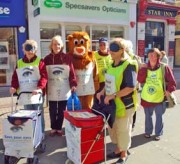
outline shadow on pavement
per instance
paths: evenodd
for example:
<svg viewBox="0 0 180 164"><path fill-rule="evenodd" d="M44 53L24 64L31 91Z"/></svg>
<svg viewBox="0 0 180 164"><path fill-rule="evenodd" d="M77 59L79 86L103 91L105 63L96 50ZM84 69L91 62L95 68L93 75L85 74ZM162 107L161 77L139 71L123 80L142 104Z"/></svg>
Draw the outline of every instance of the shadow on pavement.
<svg viewBox="0 0 180 164"><path fill-rule="evenodd" d="M65 136L52 136L54 137L49 136L49 131L46 131L46 136L44 141L46 145L46 151L43 153L41 154L40 152L38 155L40 159L40 163L46 163L57 164L58 159L62 161L60 162L64 163L65 160L66 162L67 156L66 140Z"/></svg>
<svg viewBox="0 0 180 164"><path fill-rule="evenodd" d="M132 137L132 141L131 148L134 148L145 144L154 140L153 139L154 137L153 136L150 138L146 138L145 139L144 134L140 134Z"/></svg>

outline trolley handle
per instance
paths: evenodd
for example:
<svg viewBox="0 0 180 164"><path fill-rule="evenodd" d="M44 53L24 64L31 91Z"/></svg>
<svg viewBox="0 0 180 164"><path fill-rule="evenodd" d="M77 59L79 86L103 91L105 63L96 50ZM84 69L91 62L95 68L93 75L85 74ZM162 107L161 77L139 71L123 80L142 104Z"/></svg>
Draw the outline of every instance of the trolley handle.
<svg viewBox="0 0 180 164"><path fill-rule="evenodd" d="M23 94L32 94L32 92L28 91L22 91L24 92L20 92L17 97L17 100L19 100L20 96ZM40 94L39 101L41 100L42 96L42 92L37 92L37 94Z"/></svg>

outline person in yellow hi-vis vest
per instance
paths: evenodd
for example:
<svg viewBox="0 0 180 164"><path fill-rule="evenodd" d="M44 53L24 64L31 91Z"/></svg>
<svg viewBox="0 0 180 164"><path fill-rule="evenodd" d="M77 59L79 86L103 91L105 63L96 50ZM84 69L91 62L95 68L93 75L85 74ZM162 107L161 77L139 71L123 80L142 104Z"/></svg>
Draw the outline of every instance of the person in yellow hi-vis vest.
<svg viewBox="0 0 180 164"><path fill-rule="evenodd" d="M137 103L137 92L136 87L137 69L137 62L134 62L125 51L125 40L121 38L116 38L110 42L110 52L113 62L107 72L105 76L105 86L96 96L100 102L100 96L105 95L104 103L108 105L110 100L114 100L116 105L116 114L115 121L112 128L108 128L111 139L114 144L116 144L116 149L111 153L106 156L109 158L115 158L119 157L117 163L123 164L127 161L128 156L127 152L131 145L131 135L132 127L133 115L136 109Z"/></svg>
<svg viewBox="0 0 180 164"><path fill-rule="evenodd" d="M110 54L108 48L109 47L108 44L108 40L105 38L100 38L99 41L99 50L94 53L95 59L97 64L99 79L99 88L97 92L103 88L104 88L105 82L105 75L106 71L112 63L111 55Z"/></svg>
<svg viewBox="0 0 180 164"><path fill-rule="evenodd" d="M136 63L137 61L138 66L138 70L139 69L142 63L141 58L133 52L133 44L131 40L125 40L126 44L126 50L127 54L131 57L132 61L133 59ZM135 112L133 116L133 118L132 131L134 131L136 120L136 113L138 112ZM138 92L140 89L140 83L138 83L138 80L136 86Z"/></svg>
<svg viewBox="0 0 180 164"><path fill-rule="evenodd" d="M172 92L176 90L176 82L174 77L172 71L169 66L165 65L165 73L163 76L163 72L161 68L160 57L161 53L158 48L153 48L148 51L147 56L148 54L148 63L141 66L140 70L139 70L137 79L139 82L144 84L141 94L141 105L143 106L145 115L145 132L144 137L147 138L151 138L152 132L153 134L153 129L155 129L155 140L159 142L160 138L163 134L164 123L163 116L166 110L165 95L169 95ZM153 128L153 123L152 116L154 112L156 116L156 119L155 128ZM163 80L165 77L166 87L166 91L164 91L163 84Z"/></svg>
<svg viewBox="0 0 180 164"><path fill-rule="evenodd" d="M42 101L38 103L38 98L36 103L34 99L29 99L29 96L25 94L21 96L23 103L23 104L27 104L23 107L28 110L41 110L42 126L42 132L44 133L45 129L44 114L43 105L46 88L47 80L48 77L45 64L43 59L42 59L36 55L38 46L36 41L29 39L31 40L26 40L22 46L23 48L24 56L23 58L18 60L16 68L13 73L12 78L10 90L10 93L13 94L16 92L32 92L31 96L34 97L32 96L38 95L39 92L42 92ZM33 100L33 102L31 101L29 100ZM44 138L44 134L43 133L43 136Z"/></svg>

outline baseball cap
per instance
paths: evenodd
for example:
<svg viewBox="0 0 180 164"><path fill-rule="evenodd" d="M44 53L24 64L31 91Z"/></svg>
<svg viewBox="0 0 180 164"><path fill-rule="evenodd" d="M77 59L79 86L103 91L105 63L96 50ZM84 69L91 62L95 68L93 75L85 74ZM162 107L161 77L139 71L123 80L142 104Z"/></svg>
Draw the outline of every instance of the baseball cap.
<svg viewBox="0 0 180 164"><path fill-rule="evenodd" d="M99 40L99 44L101 42L106 42L104 43L108 42L107 38L100 38Z"/></svg>
<svg viewBox="0 0 180 164"><path fill-rule="evenodd" d="M114 52L118 52L121 48L117 43L113 42L114 43L111 43L109 48L110 50L110 51Z"/></svg>
<svg viewBox="0 0 180 164"><path fill-rule="evenodd" d="M34 52L35 51L35 47L34 47L30 44L26 44L25 46L25 50L28 51Z"/></svg>

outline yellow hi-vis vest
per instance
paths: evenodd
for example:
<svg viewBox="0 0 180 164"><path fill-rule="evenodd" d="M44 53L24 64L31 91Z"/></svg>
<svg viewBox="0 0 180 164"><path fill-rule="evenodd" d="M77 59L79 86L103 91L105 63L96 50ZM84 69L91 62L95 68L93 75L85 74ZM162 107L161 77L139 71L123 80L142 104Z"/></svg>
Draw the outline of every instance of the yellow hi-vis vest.
<svg viewBox="0 0 180 164"><path fill-rule="evenodd" d="M146 82L144 84L141 94L141 98L146 101L149 102L155 103L159 103L163 101L164 99L163 83L163 79L161 67L159 68L158 69L154 71L148 70L147 73Z"/></svg>
<svg viewBox="0 0 180 164"><path fill-rule="evenodd" d="M135 65L136 69L137 67L137 62L135 62L132 60L129 59L125 61L124 62L122 65L116 67L112 67L112 66L107 70L107 74L108 76L112 76L115 80L114 81L115 83L110 85L113 85L116 86L112 88L115 88L115 92L118 92L120 89L121 83L122 85L123 76L124 76L123 74L125 70L129 64L134 65ZM116 97L115 99L116 109L116 117L118 117L118 118L126 116L126 108L120 97ZM137 90L134 90L133 92L132 99L133 97L134 109L136 110L138 103ZM105 83L105 89L106 89L106 85L107 86L110 84L106 84L107 83L112 83L106 79Z"/></svg>
<svg viewBox="0 0 180 164"><path fill-rule="evenodd" d="M98 55L100 54L97 52L95 52L95 57L97 65L98 72L99 76L99 82L102 83L100 82L105 82L105 74L108 68L109 68L113 61L112 60L111 55L105 56Z"/></svg>
<svg viewBox="0 0 180 164"><path fill-rule="evenodd" d="M30 63L26 63L22 61L24 60L20 59L18 60L17 64L17 68L21 68L31 66L39 66L40 60L42 60L38 57L37 56L36 60Z"/></svg>
<svg viewBox="0 0 180 164"><path fill-rule="evenodd" d="M38 73L36 73L36 77L34 79L33 77L33 82L29 80L29 86L34 86L30 88L33 89L31 90L36 89L37 84L40 77L39 72L39 64L41 59L38 57L37 56L36 60L30 63L26 63L22 61L24 60L20 59L18 60L17 63L17 73L19 81L19 85L18 92L20 92L24 91L25 88L22 86L21 82L21 80L23 84L24 83L23 80L25 79L22 79L21 75L18 73L20 70L26 67L37 67L37 69Z"/></svg>

